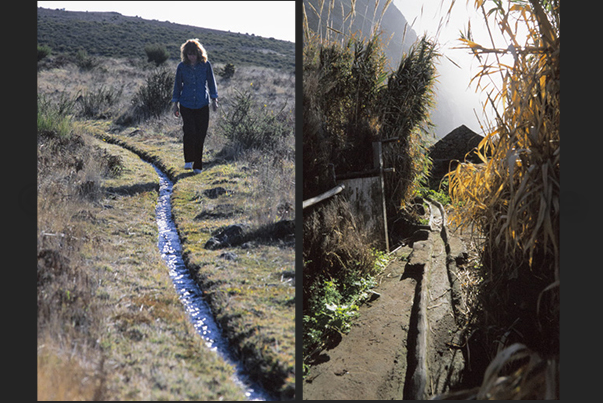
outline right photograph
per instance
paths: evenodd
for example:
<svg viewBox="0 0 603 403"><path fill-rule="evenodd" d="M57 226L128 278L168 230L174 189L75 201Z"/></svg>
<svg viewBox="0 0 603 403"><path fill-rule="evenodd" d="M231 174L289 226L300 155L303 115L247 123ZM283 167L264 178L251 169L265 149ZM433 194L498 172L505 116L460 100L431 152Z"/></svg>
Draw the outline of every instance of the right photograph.
<svg viewBox="0 0 603 403"><path fill-rule="evenodd" d="M303 0L303 400L464 400L559 399L560 231L560 0L430 0Z"/></svg>

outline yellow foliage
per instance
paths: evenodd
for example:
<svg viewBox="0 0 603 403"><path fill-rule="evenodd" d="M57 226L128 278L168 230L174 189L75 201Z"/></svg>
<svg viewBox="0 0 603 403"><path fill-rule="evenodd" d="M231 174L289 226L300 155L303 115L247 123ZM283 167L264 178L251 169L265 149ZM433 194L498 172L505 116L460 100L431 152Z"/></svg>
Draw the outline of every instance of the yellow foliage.
<svg viewBox="0 0 603 403"><path fill-rule="evenodd" d="M498 261L497 265L501 271L512 272L527 261L530 268L536 263L535 254L539 254L538 264L553 272L550 281L557 281L559 273L559 162L560 152L559 123L560 67L559 12L558 3L549 4L546 12L537 0L522 4L497 2L495 9L486 11L484 1L475 1L475 6L483 11L485 17L493 14L500 29L513 45L506 50L483 47L468 39L462 39L463 43L479 57L485 55L481 70L474 78L479 85L493 73L499 73L504 80L500 93L491 93L490 101L496 112L495 123L478 147L477 154L485 164L479 168L471 164L460 164L449 174L451 198L462 205L453 219L460 225L478 224L485 234L490 252L505 256L504 262ZM521 47L518 42L518 25L522 25L530 33ZM510 66L501 61L499 55L512 52L515 62ZM487 57L492 55L497 59L489 62ZM510 21L516 21L513 27Z"/></svg>

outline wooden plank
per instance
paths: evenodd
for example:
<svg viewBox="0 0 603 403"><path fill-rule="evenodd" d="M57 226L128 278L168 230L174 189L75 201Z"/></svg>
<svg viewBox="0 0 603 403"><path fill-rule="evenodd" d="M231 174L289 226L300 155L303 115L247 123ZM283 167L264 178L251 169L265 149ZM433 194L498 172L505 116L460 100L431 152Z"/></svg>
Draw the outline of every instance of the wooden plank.
<svg viewBox="0 0 603 403"><path fill-rule="evenodd" d="M334 188L330 190L315 197L303 201L303 209L313 205L331 197L341 192L345 187L344 185L339 185Z"/></svg>

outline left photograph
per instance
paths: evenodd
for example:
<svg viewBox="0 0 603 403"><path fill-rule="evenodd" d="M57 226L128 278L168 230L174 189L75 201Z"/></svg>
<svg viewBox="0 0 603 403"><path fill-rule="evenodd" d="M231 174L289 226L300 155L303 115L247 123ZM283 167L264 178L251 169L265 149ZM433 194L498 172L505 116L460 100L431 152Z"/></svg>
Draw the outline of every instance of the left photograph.
<svg viewBox="0 0 603 403"><path fill-rule="evenodd" d="M295 400L295 344L295 252L296 248L295 211L295 1L91 2L38 1L37 10L37 400Z"/></svg>

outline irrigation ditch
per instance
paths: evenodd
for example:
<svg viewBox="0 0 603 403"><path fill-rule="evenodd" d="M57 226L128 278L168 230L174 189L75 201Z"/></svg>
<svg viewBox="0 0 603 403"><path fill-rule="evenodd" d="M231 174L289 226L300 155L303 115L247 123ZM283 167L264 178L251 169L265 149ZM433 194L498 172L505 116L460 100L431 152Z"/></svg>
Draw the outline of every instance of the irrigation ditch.
<svg viewBox="0 0 603 403"><path fill-rule="evenodd" d="M464 330L459 318L464 310L458 278L458 266L468 256L463 242L448 230L444 207L436 201L424 199L430 224L421 226L406 243L389 253L394 258L381 276L376 290L379 296L360 308L360 314L349 333L342 336L338 343L327 347L320 355L304 381L303 398L307 400L395 399L422 400L446 392L461 379L465 363L464 353L461 347Z"/></svg>
<svg viewBox="0 0 603 403"><path fill-rule="evenodd" d="M257 382L253 381L241 360L237 359L211 309L203 297L203 293L198 283L184 261L182 244L173 218L171 200L174 182L173 174L161 160L129 144L111 136L100 135L100 139L119 146L135 154L143 161L152 166L159 178L158 198L155 212L158 231L158 237L157 246L162 258L168 269L170 277L177 293L193 326L208 348L213 351L234 368L234 380L243 390L248 401L264 401L277 400L270 393Z"/></svg>
<svg viewBox="0 0 603 403"><path fill-rule="evenodd" d="M246 375L242 363L235 358L219 326L214 319L211 309L202 297L202 291L183 261L182 252L182 247L176 227L172 217L171 202L173 183L158 167L150 163L157 173L160 179L159 195L156 210L156 215L158 230L158 246L161 256L168 268L170 277L179 297L185 308L194 327L202 338L207 347L217 352L221 357L235 368L235 381L244 388L246 397L250 400L258 401L272 400L269 394L258 384L250 381Z"/></svg>

